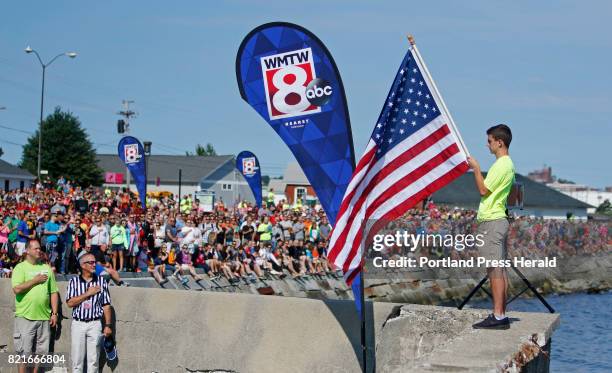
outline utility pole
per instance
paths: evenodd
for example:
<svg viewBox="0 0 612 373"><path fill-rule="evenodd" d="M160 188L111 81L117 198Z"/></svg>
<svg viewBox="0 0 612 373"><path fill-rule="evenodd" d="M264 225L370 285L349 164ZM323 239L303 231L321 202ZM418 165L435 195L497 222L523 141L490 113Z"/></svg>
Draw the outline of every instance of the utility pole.
<svg viewBox="0 0 612 373"><path fill-rule="evenodd" d="M125 121L124 132L125 134L122 136L126 136L129 132L129 124L130 118L135 117L137 113L130 109L130 104L134 103L134 100L122 100L123 110L120 110L117 114L125 118L124 123ZM130 174L129 170L126 165L126 186L129 194L130 188Z"/></svg>

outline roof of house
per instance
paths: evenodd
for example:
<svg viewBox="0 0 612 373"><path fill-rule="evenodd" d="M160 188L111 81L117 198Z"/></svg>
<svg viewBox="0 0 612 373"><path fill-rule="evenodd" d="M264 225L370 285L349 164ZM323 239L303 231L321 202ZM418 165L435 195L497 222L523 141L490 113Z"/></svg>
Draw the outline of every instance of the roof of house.
<svg viewBox="0 0 612 373"><path fill-rule="evenodd" d="M20 178L31 179L32 181L36 177L26 170L18 167L0 159L0 174L7 175L13 175Z"/></svg>
<svg viewBox="0 0 612 373"><path fill-rule="evenodd" d="M297 162L293 162L288 164L283 176L283 181L285 185L291 184L292 185L311 185L307 178L302 169Z"/></svg>
<svg viewBox="0 0 612 373"><path fill-rule="evenodd" d="M516 174L515 179L517 183L522 183L524 187L524 207L574 208L588 208L592 206L566 195L541 183L535 182L520 174ZM476 188L473 173L469 172L462 175L448 185L433 194L432 199L436 203L464 206L478 206L480 200L480 196Z"/></svg>
<svg viewBox="0 0 612 373"><path fill-rule="evenodd" d="M279 194L284 193L286 187L286 183L281 179L270 179L269 184L268 182L267 190L274 190L275 193Z"/></svg>
<svg viewBox="0 0 612 373"><path fill-rule="evenodd" d="M188 156L166 155L150 155L147 167L148 167L147 178L149 182L155 182L159 176L160 182L177 182L179 169L183 170L181 177L183 183L198 183L228 162L233 162L234 155L210 156ZM126 167L121 160L116 154L98 154L97 159L99 167L106 172L125 173Z"/></svg>

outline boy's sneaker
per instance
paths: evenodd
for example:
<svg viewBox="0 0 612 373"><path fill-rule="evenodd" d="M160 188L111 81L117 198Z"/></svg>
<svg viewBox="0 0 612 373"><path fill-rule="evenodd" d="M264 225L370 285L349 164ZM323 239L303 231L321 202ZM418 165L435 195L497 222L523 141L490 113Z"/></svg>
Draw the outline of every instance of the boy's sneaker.
<svg viewBox="0 0 612 373"><path fill-rule="evenodd" d="M501 320L497 320L493 313L489 315L489 316L482 321L474 324L471 326L475 329L510 329L510 323L508 317L506 317Z"/></svg>

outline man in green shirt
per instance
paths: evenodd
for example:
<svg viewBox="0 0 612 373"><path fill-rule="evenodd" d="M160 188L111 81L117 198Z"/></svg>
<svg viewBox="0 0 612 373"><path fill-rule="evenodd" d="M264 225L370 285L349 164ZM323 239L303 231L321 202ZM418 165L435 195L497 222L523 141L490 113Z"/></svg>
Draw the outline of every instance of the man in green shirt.
<svg viewBox="0 0 612 373"><path fill-rule="evenodd" d="M19 354L49 354L50 327L55 327L58 319L59 296L54 274L49 266L40 262L41 248L38 240L29 240L25 260L14 268L12 278L12 287L16 297L15 301L16 305L14 331L14 343L15 351ZM19 372L25 372L25 366L20 366Z"/></svg>
<svg viewBox="0 0 612 373"><path fill-rule="evenodd" d="M507 273L504 267L507 255L506 242L509 226L506 207L507 199L515 179L515 172L513 163L508 154L508 149L512 139L511 129L503 123L492 127L487 130L488 147L491 153L495 155L496 160L483 180L479 164L474 158L468 156L468 163L473 170L477 188L481 196L477 217L478 225L477 233L482 235L484 244L479 249L479 255L486 260L487 273L490 280L493 299L493 313L481 322L474 324L473 328L492 329L507 329L511 326L505 312L507 293Z"/></svg>
<svg viewBox="0 0 612 373"><path fill-rule="evenodd" d="M9 213L4 222L5 226L9 227L9 232L8 239L10 246L10 251L12 254L18 235L18 225L20 220L14 208L9 209Z"/></svg>
<svg viewBox="0 0 612 373"><path fill-rule="evenodd" d="M116 216L114 225L110 228L111 246L112 257L113 263L113 267L118 271L122 271L124 267L124 252L127 247L126 232L124 222L117 217ZM119 263L117 263L117 258L119 258Z"/></svg>

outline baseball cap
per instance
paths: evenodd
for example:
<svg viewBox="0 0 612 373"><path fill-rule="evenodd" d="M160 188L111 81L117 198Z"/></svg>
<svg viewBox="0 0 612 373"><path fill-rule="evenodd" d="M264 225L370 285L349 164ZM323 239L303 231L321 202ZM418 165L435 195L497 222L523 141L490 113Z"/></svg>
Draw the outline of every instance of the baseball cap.
<svg viewBox="0 0 612 373"><path fill-rule="evenodd" d="M88 255L92 253L85 250L83 250L78 254L77 258L77 262L80 262L81 258L85 256L86 255Z"/></svg>
<svg viewBox="0 0 612 373"><path fill-rule="evenodd" d="M107 362L108 361L112 361L116 359L117 358L117 354L115 342L113 338L111 337L104 337L104 341L103 344L106 355Z"/></svg>

